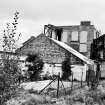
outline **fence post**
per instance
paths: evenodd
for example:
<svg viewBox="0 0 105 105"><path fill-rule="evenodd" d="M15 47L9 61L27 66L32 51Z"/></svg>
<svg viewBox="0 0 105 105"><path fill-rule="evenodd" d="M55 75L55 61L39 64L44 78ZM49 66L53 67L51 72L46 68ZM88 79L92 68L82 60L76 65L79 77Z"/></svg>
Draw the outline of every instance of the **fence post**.
<svg viewBox="0 0 105 105"><path fill-rule="evenodd" d="M72 92L73 84L73 71L72 73L72 79L71 90Z"/></svg>
<svg viewBox="0 0 105 105"><path fill-rule="evenodd" d="M59 85L60 75L60 71L58 74L58 79L57 83L58 81L57 86L57 98L59 98Z"/></svg>

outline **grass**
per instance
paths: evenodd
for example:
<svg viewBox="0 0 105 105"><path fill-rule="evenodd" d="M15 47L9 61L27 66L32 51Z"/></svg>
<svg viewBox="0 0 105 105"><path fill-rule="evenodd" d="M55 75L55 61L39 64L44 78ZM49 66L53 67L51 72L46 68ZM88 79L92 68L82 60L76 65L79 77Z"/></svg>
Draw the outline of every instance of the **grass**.
<svg viewBox="0 0 105 105"><path fill-rule="evenodd" d="M51 101L51 97L46 95L40 95L34 92L33 93L33 89L30 93L30 91L26 91L22 89L19 89L19 90L15 96L14 98L10 99L7 103L7 105L30 105L43 104L49 103Z"/></svg>
<svg viewBox="0 0 105 105"><path fill-rule="evenodd" d="M98 88L94 90L88 90L86 86L82 88L75 88L71 93L70 88L67 88L66 93L67 94L64 94L64 90L62 88L59 93L59 98L56 98L56 90L54 90L50 88L49 91L50 94L39 94L35 91L32 89L27 91L21 88L18 91L16 97L15 97L10 100L9 100L7 105L72 105L70 104L74 105L77 104L77 105L81 104L80 105L84 104L84 105L88 104L86 105L95 105L93 104L97 103L97 105L101 105L103 103L104 103L103 105L105 105L104 100L105 100L105 93L104 91L102 91L102 87ZM104 90L105 90L104 88L105 88L104 86L103 90Z"/></svg>

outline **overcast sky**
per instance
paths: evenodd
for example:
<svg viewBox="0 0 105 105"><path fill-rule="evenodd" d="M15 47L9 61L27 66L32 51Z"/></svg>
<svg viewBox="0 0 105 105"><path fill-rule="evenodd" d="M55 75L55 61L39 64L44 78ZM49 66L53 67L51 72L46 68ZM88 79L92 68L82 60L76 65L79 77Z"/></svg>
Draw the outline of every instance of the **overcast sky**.
<svg viewBox="0 0 105 105"><path fill-rule="evenodd" d="M89 20L95 25L97 29L101 30L103 35L105 32L105 0L0 0L0 29L4 29L3 28L2 26L8 22L13 18L13 15L16 10L20 12L20 16L18 28L21 33L22 33L21 42L23 42L27 40L31 35L36 36L43 32L43 27L45 24L62 25L76 25L80 24L80 21L83 20Z"/></svg>

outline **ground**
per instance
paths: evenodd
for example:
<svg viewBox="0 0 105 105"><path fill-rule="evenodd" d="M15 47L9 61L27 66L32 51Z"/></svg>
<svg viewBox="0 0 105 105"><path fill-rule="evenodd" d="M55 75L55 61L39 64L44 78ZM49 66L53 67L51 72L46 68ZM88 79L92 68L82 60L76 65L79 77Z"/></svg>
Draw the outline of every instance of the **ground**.
<svg viewBox="0 0 105 105"><path fill-rule="evenodd" d="M63 84L64 84L66 90L66 94L65 94L61 94L63 90L63 93L64 93L64 89L60 86L60 88L58 97L57 99L56 93L57 95L56 89L57 81L54 82L54 83L41 93L39 95L40 90L47 85L50 81L48 80L49 81L44 81L34 82L21 84L21 86L18 90L16 96L8 101L7 104L8 105L105 105L104 96L105 98L105 83L104 81L100 82L100 85L96 88L98 89L93 90L89 90L91 89L84 84L86 83L82 83L85 85L81 88L80 87L80 81L79 83L75 82L73 86L73 90L71 91L70 92L71 88L70 87L68 89L68 82L64 82L63 80ZM30 88L25 88L25 85L27 84ZM70 81L69 86L70 86L71 82ZM39 86L40 84L40 88L36 88L39 87L38 84ZM33 86L34 83L34 88Z"/></svg>

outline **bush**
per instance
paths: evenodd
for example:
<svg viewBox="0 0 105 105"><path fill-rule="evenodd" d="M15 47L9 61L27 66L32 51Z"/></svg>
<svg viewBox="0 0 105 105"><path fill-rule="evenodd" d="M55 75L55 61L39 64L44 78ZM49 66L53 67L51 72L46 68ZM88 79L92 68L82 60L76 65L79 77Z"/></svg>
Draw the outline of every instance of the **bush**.
<svg viewBox="0 0 105 105"><path fill-rule="evenodd" d="M14 15L13 21L12 23L8 23L7 22L6 27L3 31L3 40L2 42L3 52L1 56L2 60L2 66L1 64L2 70L1 72L0 70L0 75L1 73L0 78L0 105L4 105L7 100L8 100L15 95L17 86L17 79L19 75L19 71L18 62L19 61L18 56L14 53L17 48L17 42L20 36L20 33L18 36L17 30L18 18L19 12L16 11Z"/></svg>
<svg viewBox="0 0 105 105"><path fill-rule="evenodd" d="M39 54L28 54L28 58L27 56L26 61L27 62L30 64L26 65L28 68L29 77L31 81L36 81L40 79L41 79L41 75L40 74L42 73L43 65L44 65L43 60L37 55Z"/></svg>
<svg viewBox="0 0 105 105"><path fill-rule="evenodd" d="M69 57L65 58L65 59L62 63L62 69L63 73L62 78L63 80L67 80L69 77L70 75L71 77L71 67L70 63L71 65L70 61L70 57Z"/></svg>

